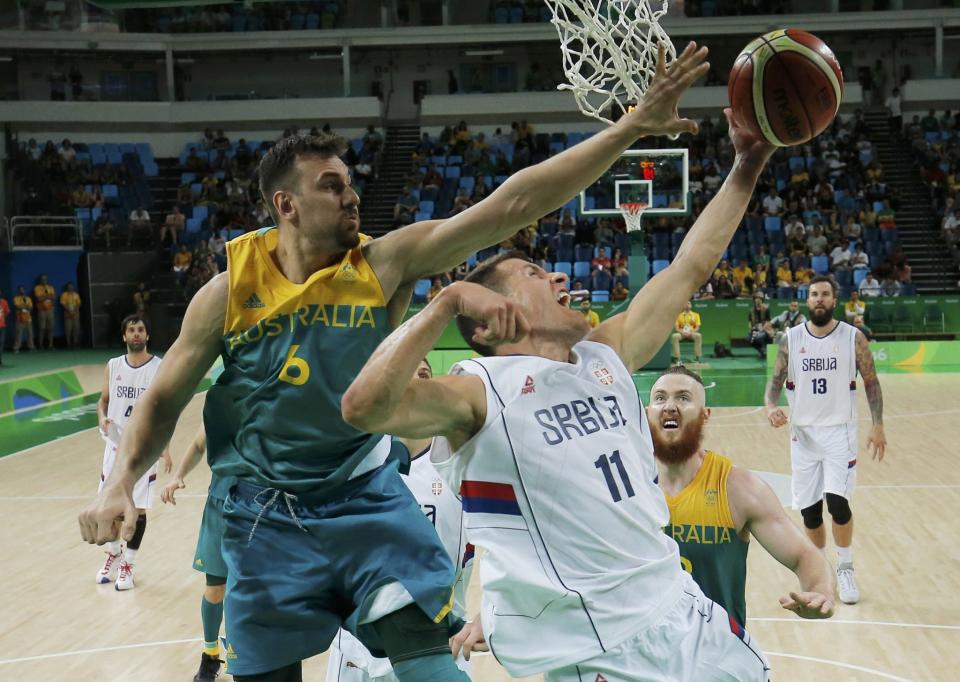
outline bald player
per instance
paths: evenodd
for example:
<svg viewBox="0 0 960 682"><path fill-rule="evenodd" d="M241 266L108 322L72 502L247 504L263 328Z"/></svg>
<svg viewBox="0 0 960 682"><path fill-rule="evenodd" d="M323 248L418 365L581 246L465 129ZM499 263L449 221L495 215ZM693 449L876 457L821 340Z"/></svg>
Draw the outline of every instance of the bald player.
<svg viewBox="0 0 960 682"><path fill-rule="evenodd" d="M770 487L749 470L733 465L730 459L702 447L704 429L710 418L701 377L681 365L665 371L654 385L646 408L657 464L659 484L665 495L670 512L670 522L665 531L679 544L682 564L709 598L720 604L742 625L746 622L745 586L747 554L751 535L781 564L796 574L800 588L780 598L781 606L804 618L828 618L833 614L832 581L824 558L814 545L788 517Z"/></svg>

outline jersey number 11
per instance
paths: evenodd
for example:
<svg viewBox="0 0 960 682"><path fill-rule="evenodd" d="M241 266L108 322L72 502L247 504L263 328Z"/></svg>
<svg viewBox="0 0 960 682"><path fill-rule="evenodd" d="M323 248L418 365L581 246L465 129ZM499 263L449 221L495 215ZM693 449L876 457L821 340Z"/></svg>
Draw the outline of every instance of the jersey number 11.
<svg viewBox="0 0 960 682"><path fill-rule="evenodd" d="M612 465L616 467L623 489L627 497L633 497L635 494L628 475L622 462L619 450L615 450L609 457L605 454L600 456L594 463L595 467L599 469L603 474L605 480L614 502L620 502L623 498L620 490L620 486L616 480L614 475Z"/></svg>

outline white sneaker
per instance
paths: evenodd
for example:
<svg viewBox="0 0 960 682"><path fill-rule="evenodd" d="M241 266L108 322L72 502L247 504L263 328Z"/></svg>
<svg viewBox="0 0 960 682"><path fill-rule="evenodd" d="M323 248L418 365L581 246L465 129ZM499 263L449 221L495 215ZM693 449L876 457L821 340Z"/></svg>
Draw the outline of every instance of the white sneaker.
<svg viewBox="0 0 960 682"><path fill-rule="evenodd" d="M134 569L132 565L121 559L119 563L119 574L116 582L115 589L118 591L123 591L133 589L135 586L132 569Z"/></svg>
<svg viewBox="0 0 960 682"><path fill-rule="evenodd" d="M115 579L120 562L122 561L119 554L112 554L107 552L107 557L102 567L97 573L96 580L97 584L104 584L111 582Z"/></svg>
<svg viewBox="0 0 960 682"><path fill-rule="evenodd" d="M837 587L840 600L846 604L856 604L860 599L859 591L854 576L854 569L852 563L842 563L838 565L836 572L837 578Z"/></svg>

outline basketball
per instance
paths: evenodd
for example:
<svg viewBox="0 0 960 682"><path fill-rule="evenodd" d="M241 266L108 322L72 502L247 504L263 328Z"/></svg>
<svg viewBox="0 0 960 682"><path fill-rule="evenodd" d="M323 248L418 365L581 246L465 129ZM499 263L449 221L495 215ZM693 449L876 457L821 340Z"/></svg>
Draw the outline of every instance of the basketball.
<svg viewBox="0 0 960 682"><path fill-rule="evenodd" d="M843 93L843 75L837 60L830 48L815 35L796 29L781 29L766 34L750 42L736 59L728 81L728 94L737 122L761 136L775 146L785 147L804 143L824 131L836 116Z"/></svg>

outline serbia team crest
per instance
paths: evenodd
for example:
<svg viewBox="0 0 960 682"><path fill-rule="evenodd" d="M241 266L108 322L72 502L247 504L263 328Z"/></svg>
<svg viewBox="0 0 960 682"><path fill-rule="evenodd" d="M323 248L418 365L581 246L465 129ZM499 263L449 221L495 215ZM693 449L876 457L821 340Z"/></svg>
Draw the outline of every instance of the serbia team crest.
<svg viewBox="0 0 960 682"><path fill-rule="evenodd" d="M615 380L613 375L605 365L600 360L594 360L591 364L590 368L593 374L599 381L602 385L612 385Z"/></svg>

